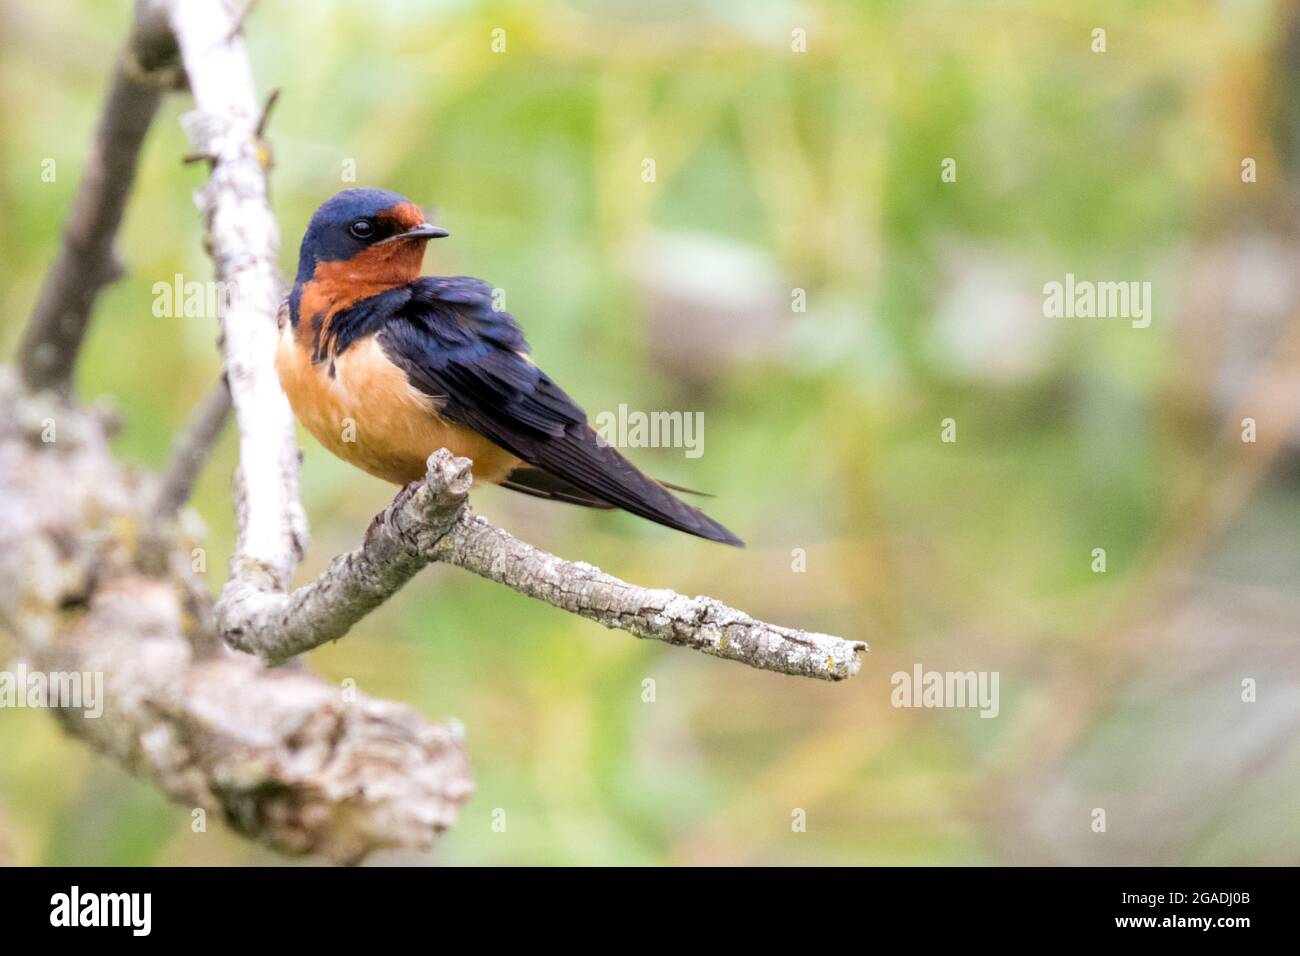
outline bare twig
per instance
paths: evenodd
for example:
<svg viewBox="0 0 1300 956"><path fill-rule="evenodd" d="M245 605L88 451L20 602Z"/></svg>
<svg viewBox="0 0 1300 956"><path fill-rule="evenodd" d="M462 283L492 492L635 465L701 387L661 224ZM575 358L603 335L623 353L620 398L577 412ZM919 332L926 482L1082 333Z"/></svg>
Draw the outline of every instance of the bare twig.
<svg viewBox="0 0 1300 956"><path fill-rule="evenodd" d="M372 521L362 546L336 558L318 580L291 593L268 592L255 581L234 581L225 586L220 607L223 634L231 645L277 663L345 634L357 621L392 595L429 561L433 544L452 527L464 505L470 482L469 463L443 450L430 458L427 478L404 487L387 509Z"/></svg>
<svg viewBox="0 0 1300 956"><path fill-rule="evenodd" d="M258 139L262 139L265 135L272 112L279 99L281 92L279 88L275 88L269 93L253 133ZM256 0L250 0L250 4Z"/></svg>
<svg viewBox="0 0 1300 956"><path fill-rule="evenodd" d="M224 429L231 407L229 390L224 375L194 410L189 425L176 442L171 464L163 475L151 511L151 522L155 524L172 516L189 500L193 487L212 448Z"/></svg>
<svg viewBox="0 0 1300 956"><path fill-rule="evenodd" d="M791 675L838 681L855 675L861 665L856 653L869 650L865 642L768 624L707 596L687 597L666 589L651 589L629 584L586 563L566 561L519 540L465 509L448 534L437 542L431 555L503 584L519 592L608 627L628 631L637 637L678 645L760 669Z"/></svg>
<svg viewBox="0 0 1300 956"><path fill-rule="evenodd" d="M372 523L360 547L336 558L317 580L289 594L270 594L260 589L235 586L224 593L226 637L235 647L278 663L338 637L407 582L426 563L441 561L454 564L562 609L644 638L680 645L762 669L836 681L856 674L864 643L766 624L708 597L689 598L668 590L643 588L626 583L587 564L566 561L520 541L471 512L466 501L471 482L470 462L443 449L430 456L426 478L408 485Z"/></svg>
<svg viewBox="0 0 1300 956"><path fill-rule="evenodd" d="M258 0L246 0L242 8L237 15L228 35L227 40L232 39L238 34L242 33L246 21L256 5Z"/></svg>
<svg viewBox="0 0 1300 956"><path fill-rule="evenodd" d="M21 344L19 362L25 384L30 388L70 389L73 370L98 291L121 275L121 269L112 248L134 180L140 149L159 104L176 50L166 23L148 12L142 3L135 31L117 60L86 167L67 222L60 252L46 277Z"/></svg>

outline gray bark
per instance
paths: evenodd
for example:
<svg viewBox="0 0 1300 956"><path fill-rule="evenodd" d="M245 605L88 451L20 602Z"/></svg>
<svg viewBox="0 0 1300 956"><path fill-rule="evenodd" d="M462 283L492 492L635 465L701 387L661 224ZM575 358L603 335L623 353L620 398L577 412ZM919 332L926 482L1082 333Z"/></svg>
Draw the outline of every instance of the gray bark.
<svg viewBox="0 0 1300 956"><path fill-rule="evenodd" d="M378 848L428 848L472 792L472 780L457 727L430 723L409 707L352 694L297 669L269 670L254 658L227 650L214 635L211 595L192 569L193 545L173 525L145 536L156 484L111 460L103 418L52 396L25 394L9 369L0 371L0 600L0 626L15 639L21 659L38 672L103 674L103 716L67 709L56 712L68 730L133 772L152 780L171 799L219 818L247 837L287 853L317 853L337 862L355 862Z"/></svg>
<svg viewBox="0 0 1300 956"><path fill-rule="evenodd" d="M518 592L612 628L784 674L839 681L859 670L858 651L866 650L866 643L767 624L706 596L688 598L669 590L643 588L615 578L586 563L566 561L519 540L472 513L466 500L471 484L470 462L443 449L430 456L426 477L403 488L391 505L373 520L360 547L335 558L327 570L313 582L290 593L274 593L233 580L222 595L228 621L239 622L223 634L233 646L277 664L343 635L350 627L394 593L428 562L444 561L506 585Z"/></svg>

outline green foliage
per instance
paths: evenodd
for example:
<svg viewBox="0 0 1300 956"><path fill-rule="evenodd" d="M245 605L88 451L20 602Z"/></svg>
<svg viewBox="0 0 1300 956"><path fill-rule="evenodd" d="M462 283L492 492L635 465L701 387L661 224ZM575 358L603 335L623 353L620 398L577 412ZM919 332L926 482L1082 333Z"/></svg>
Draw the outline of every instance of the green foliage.
<svg viewBox="0 0 1300 956"><path fill-rule="evenodd" d="M447 568L426 572L343 641L311 655L322 674L465 723L480 790L438 852L447 863L877 862L964 863L995 860L997 827L963 803L991 766L1013 776L1035 757L1018 751L1048 676L1028 667L991 722L957 710L938 718L888 707L889 675L919 659L977 668L960 649L974 634L1008 686L1017 662L1059 644L1087 643L1143 582L1212 433L1207 421L1168 412L1180 362L1171 337L1179 288L1164 266L1242 188L1225 125L1251 104L1216 100L1203 78L1268 56L1272 23L1258 18L1225 33L1226 8L1187 3L1078 9L1052 3L674 3L369 3L259 4L246 28L260 88L283 90L270 126L283 267L292 274L304 222L355 162L358 184L395 189L433 208L454 237L431 248L431 271L481 275L504 289L542 364L591 412L619 406L704 412L705 455L642 448L630 456L654 474L717 494L709 509L751 543L737 554L620 515L580 512L485 490L474 496L483 513L540 545L643 583L714 595L766 618L871 641L862 676L844 687L804 684L613 634ZM172 98L152 132L120 245L129 274L102 297L77 382L84 396L110 395L125 415L117 450L141 467L160 467L191 406L218 374L214 317L155 318L153 283L210 277L190 192L202 183L203 164L182 165L181 98ZM15 3L4 51L0 343L15 346L73 195L128 5L64 0ZM162 808L148 787L92 759L31 715L0 715L0 820L23 863L245 862L271 859L213 826L193 835L184 809ZM356 540L393 491L333 460L305 435L304 494L314 533L303 579ZM1153 328L1042 318L1041 286L1069 272L1106 279L1157 277ZM1001 351L967 356L943 323L967 276L977 290L1007 286L1025 299L1011 343L1040 342L1012 375L1001 372ZM226 436L193 501L208 527L211 587L218 589L234 539L228 488L237 448ZM661 250L701 236L713 243L685 290ZM1109 27L1109 52L1088 50L1095 19ZM808 53L790 51L791 28L808 29ZM1108 550L1107 574L1089 571L1092 548ZM791 833L793 807L808 810L808 833ZM939 441L942 419L959 423L956 444ZM957 183L940 181L943 158L957 159ZM489 49L495 27L507 29L507 53ZM793 288L807 291L807 313L791 313ZM42 158L57 160L57 181L41 182ZM806 549L808 572L790 571L794 548ZM757 283L728 256L760 263ZM494 809L507 810L507 832L492 832ZM656 160L656 182L641 181L644 158ZM1294 488L1277 508L1294 517Z"/></svg>

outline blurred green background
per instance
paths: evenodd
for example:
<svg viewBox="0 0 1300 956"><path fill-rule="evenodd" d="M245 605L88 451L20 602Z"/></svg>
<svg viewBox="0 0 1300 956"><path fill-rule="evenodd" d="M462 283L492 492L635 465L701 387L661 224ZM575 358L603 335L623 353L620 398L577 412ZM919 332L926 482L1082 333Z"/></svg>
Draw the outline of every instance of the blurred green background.
<svg viewBox="0 0 1300 956"><path fill-rule="evenodd" d="M1300 577L1298 460L1300 135L1295 79L1300 40L1294 3L1238 1L1125 3L801 2L262 2L246 27L259 89L283 91L269 127L283 270L292 276L301 230L319 202L350 184L392 188L435 210L454 238L431 246L429 271L480 275L503 289L540 362L585 408L703 411L705 454L633 448L628 455L656 476L717 494L707 509L750 543L736 552L622 516L554 506L490 488L475 493L476 508L529 541L643 584L712 595L765 619L869 641L861 675L840 686L780 677L604 630L451 568L431 568L340 642L309 655L321 675L465 724L479 790L433 854L386 859L451 863L1295 863L1300 857ZM151 132L119 245L129 273L102 296L77 378L84 397L109 396L125 419L116 450L143 469L160 468L190 409L218 376L215 317L155 318L153 283L211 277L191 192L203 182L177 120L190 101L171 96ZM0 11L0 345L12 356L77 185L112 61L130 22L130 3L6 0ZM23 864L275 863L281 859L223 831L192 834L189 814L63 735L44 713L0 712L0 859ZM313 534L302 581L354 544L393 490L333 459L304 434L303 492ZM1065 277L1152 282L1153 322L1043 318L1042 286ZM890 676L925 669L1000 672L1001 713L892 708ZM234 537L230 486L236 446L228 429L192 503L207 530L210 586L220 588ZM1240 441L1242 417L1257 419L1258 442ZM957 182L940 181L944 158L957 160ZM1257 161L1258 182L1242 182L1243 158ZM957 442L939 440L944 418L957 422ZM1107 810L1107 833L1090 829L1096 807ZM1241 701L1244 679L1259 682L1256 702Z"/></svg>

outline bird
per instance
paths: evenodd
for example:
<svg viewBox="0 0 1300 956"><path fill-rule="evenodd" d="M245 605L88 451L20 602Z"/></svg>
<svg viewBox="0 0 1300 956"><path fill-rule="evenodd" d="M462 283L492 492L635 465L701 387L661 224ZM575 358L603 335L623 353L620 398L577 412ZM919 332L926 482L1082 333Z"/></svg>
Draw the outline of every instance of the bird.
<svg viewBox="0 0 1300 956"><path fill-rule="evenodd" d="M397 192L357 187L338 192L315 211L303 236L295 282L278 315L279 333L275 362L279 381L299 422L332 454L374 476L401 486L424 477L428 457L441 447L470 460L475 483L491 483L535 497L602 509L621 509L670 528L716 542L743 547L740 537L670 492L690 490L651 479L596 433L582 408L533 361L521 327L509 313L496 308L491 284L469 276L422 275L427 242L450 234L427 220L421 208Z"/></svg>

